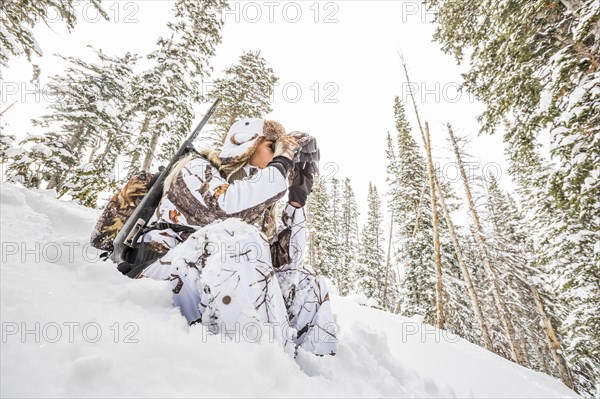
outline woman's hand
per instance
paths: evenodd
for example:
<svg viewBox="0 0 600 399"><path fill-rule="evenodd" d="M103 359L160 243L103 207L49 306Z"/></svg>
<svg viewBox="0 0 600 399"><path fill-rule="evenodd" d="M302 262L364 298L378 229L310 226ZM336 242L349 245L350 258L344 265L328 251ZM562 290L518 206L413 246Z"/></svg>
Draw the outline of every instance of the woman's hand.
<svg viewBox="0 0 600 399"><path fill-rule="evenodd" d="M275 149L273 157L282 156L286 157L292 161L295 155L295 154L299 147L299 143L297 138L289 135L284 135L275 142Z"/></svg>

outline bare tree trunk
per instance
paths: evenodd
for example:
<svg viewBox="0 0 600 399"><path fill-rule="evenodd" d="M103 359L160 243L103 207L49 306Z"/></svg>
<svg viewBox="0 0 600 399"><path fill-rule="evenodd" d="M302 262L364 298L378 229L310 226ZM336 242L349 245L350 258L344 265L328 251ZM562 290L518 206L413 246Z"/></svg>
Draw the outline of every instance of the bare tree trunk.
<svg viewBox="0 0 600 399"><path fill-rule="evenodd" d="M519 364L523 364L523 358L519 347L515 339L513 328L508 319L508 309L502 297L497 274L489 256L483 229L475 205L470 189L464 166L456 140L450 124L447 124L448 130L457 161L459 170L462 178L467 199L471 214L476 230L476 238L483 258L484 268L492 285L492 291L496 307L503 326L506 333L508 342L512 352L514 361Z"/></svg>
<svg viewBox="0 0 600 399"><path fill-rule="evenodd" d="M409 90L411 97L421 135L426 149L428 160L428 164L429 182L432 208L433 222L433 227L436 276L436 323L438 328L443 329L445 324L443 310L443 292L440 249L438 219L435 195L434 175L433 164L431 156L429 129L427 122L425 122L425 131L422 127L420 117L412 90ZM407 67L401 54L400 57L404 70L407 83L410 83Z"/></svg>
<svg viewBox="0 0 600 399"><path fill-rule="evenodd" d="M458 236L453 222L450 216L438 179L436 177L436 187L438 196L440 200L442 210L447 224L451 239L460 267L463 279L467 288L471 302L472 308L478 321L484 345L486 349L493 352L493 347L485 321L481 307L470 273L468 269L458 240Z"/></svg>
<svg viewBox="0 0 600 399"><path fill-rule="evenodd" d="M146 114L140 130L140 135L148 131L151 118L149 114ZM131 169L136 168L139 162L141 157L141 154L138 150L133 156L130 162L130 167ZM133 171L130 170L128 174L132 174L132 172L138 172L137 170Z"/></svg>
<svg viewBox="0 0 600 399"><path fill-rule="evenodd" d="M155 130L151 137L150 146L143 163L142 170L149 172L151 167L151 165L155 155L158 142L160 135L160 131L155 128ZM163 120L165 116L162 116L156 121L155 126L161 121Z"/></svg>
<svg viewBox="0 0 600 399"><path fill-rule="evenodd" d="M546 359L545 355L541 349L544 345L543 342L537 342L537 341L531 343L536 353L536 356L539 360L539 370L545 373L550 375L551 374L548 368Z"/></svg>
<svg viewBox="0 0 600 399"><path fill-rule="evenodd" d="M0 117L4 115L8 110L18 102L18 100L15 100L11 105L6 108L1 112L0 113Z"/></svg>
<svg viewBox="0 0 600 399"><path fill-rule="evenodd" d="M542 319L544 331L549 349L558 369L560 377L564 384L573 389L574 385L570 371L564 358L562 355L563 351L559 339L552 322L545 311L542 299L537 289L532 284L531 289L536 306L536 310Z"/></svg>
<svg viewBox="0 0 600 399"><path fill-rule="evenodd" d="M98 137L88 159L88 163L93 163L94 158L96 153L100 146L101 142L101 141Z"/></svg>
<svg viewBox="0 0 600 399"><path fill-rule="evenodd" d="M48 187L53 188L57 191L58 195L57 199L60 198L67 192L60 193L66 181L69 176L69 171L65 170L60 172L53 176L48 184ZM69 147L73 149L73 153L76 154L80 152L83 148L84 142L80 139L84 134L83 129L76 135L72 137L69 143ZM88 135L91 129L89 126L84 132ZM50 187L52 183L54 186Z"/></svg>
<svg viewBox="0 0 600 399"><path fill-rule="evenodd" d="M517 324L517 327L519 323L512 323L513 327L513 330L518 331L518 337L519 347L522 354L522 364L524 367L531 368L531 363L529 353L527 349L527 344L525 338L525 333L524 328L515 328L515 324ZM522 320L524 319L517 314L517 320Z"/></svg>
<svg viewBox="0 0 600 399"><path fill-rule="evenodd" d="M58 184L58 181L60 178L61 173L57 173L52 176L49 181L46 187L47 190L54 189L56 189Z"/></svg>
<svg viewBox="0 0 600 399"><path fill-rule="evenodd" d="M156 129L152 135L148 152L146 154L144 161L143 160L142 170L146 171L150 171L150 169L154 156L158 142L159 137L159 133Z"/></svg>
<svg viewBox="0 0 600 399"><path fill-rule="evenodd" d="M545 342L538 342L540 343L536 343L536 347L540 356L540 366L543 372L549 375L553 375L548 367L548 358L547 360L546 355L547 345L543 343Z"/></svg>
<svg viewBox="0 0 600 399"><path fill-rule="evenodd" d="M390 266L390 262L392 243L392 236L394 219L393 215L393 211L392 209L390 224L389 236L388 245L388 250L386 264L385 279L383 297L383 308L387 310L387 298L388 278L388 273Z"/></svg>
<svg viewBox="0 0 600 399"><path fill-rule="evenodd" d="M437 200L435 190L435 175L432 158L429 126L427 122L425 122L425 146L427 154L429 182L432 211L433 227L434 255L436 275L436 301L437 317L436 324L439 329L443 329L445 323L443 309L443 287L442 280L441 257L441 248L439 234L439 223L437 209Z"/></svg>
<svg viewBox="0 0 600 399"><path fill-rule="evenodd" d="M48 183L46 187L47 190L52 189L56 189L57 193L59 191L64 183L66 171L59 171L52 176ZM82 146L81 139L85 129L82 125L77 132L71 136L68 144L69 148L74 155Z"/></svg>
<svg viewBox="0 0 600 399"><path fill-rule="evenodd" d="M100 167L114 146L114 142L115 142L114 138L113 138L107 143L105 148L102 154L99 158L97 163L96 166Z"/></svg>

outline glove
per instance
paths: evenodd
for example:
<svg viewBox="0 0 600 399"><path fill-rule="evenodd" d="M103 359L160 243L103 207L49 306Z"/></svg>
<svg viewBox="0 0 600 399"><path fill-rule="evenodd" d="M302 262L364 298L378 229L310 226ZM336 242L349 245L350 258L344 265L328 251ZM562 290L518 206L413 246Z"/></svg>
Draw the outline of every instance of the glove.
<svg viewBox="0 0 600 399"><path fill-rule="evenodd" d="M319 162L320 158L319 150L317 144L316 138L312 136L307 133L297 131L293 131L288 134L297 138L300 148L297 152L294 158L294 163L299 162Z"/></svg>
<svg viewBox="0 0 600 399"><path fill-rule="evenodd" d="M289 160L293 160L296 152L300 146L298 142L298 139L292 136L288 135L284 135L277 140L276 139L275 145L274 158L278 156L283 156L289 159Z"/></svg>
<svg viewBox="0 0 600 399"><path fill-rule="evenodd" d="M312 189L315 170L316 172L316 165L312 162L305 163L297 163L292 174L290 175L291 179L291 184L288 190L288 198L290 202L297 202L303 206L305 205L308 196Z"/></svg>

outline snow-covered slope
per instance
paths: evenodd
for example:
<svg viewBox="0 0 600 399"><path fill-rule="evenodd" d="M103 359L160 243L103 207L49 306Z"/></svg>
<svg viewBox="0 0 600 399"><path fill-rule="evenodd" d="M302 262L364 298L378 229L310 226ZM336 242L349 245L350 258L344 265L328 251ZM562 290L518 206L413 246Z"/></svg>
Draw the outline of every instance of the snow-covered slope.
<svg viewBox="0 0 600 399"><path fill-rule="evenodd" d="M240 342L222 342L221 337L208 334L201 326L188 327L186 321L170 303L170 288L166 282L128 279L116 271L112 263L99 260L97 251L88 245L88 239L99 212L53 199L51 192L27 190L1 182L1 320L2 324L1 393L2 397L25 396L139 396L150 397L221 396L346 396L546 398L579 396L552 377L523 368L470 343L425 324L356 304L356 300L332 295L332 303L340 329L340 347L337 356L320 358L302 351L295 361L266 339L258 343L249 342L256 336L249 331Z"/></svg>

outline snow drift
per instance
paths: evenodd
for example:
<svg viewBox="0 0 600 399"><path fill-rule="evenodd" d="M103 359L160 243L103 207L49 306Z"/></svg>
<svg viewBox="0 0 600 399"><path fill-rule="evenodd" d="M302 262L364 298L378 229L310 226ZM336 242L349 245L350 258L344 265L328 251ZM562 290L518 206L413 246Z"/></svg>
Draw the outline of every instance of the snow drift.
<svg viewBox="0 0 600 399"><path fill-rule="evenodd" d="M247 331L240 333L239 343L211 335L201 325L189 327L177 309L172 307L169 283L147 279L132 280L118 273L112 263L98 259L98 252L88 245L89 236L100 212L54 199L52 191L33 191L0 182L1 226L1 321L2 325L1 362L1 392L2 397L37 396L83 397L128 396L160 397L209 396L343 396L456 397L574 398L579 396L553 377L521 367L451 334L420 322L359 305L357 298L332 295L332 303L340 333L339 353L335 356L318 357L302 351L295 360L283 352L276 343Z"/></svg>

